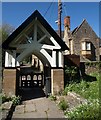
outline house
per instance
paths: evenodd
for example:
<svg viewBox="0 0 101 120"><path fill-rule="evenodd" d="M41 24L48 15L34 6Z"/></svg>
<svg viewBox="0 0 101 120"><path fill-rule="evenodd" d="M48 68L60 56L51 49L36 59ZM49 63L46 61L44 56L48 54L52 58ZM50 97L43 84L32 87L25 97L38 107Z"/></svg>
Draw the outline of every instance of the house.
<svg viewBox="0 0 101 120"><path fill-rule="evenodd" d="M100 60L99 45L99 38L96 34L92 28L88 23L86 19L84 19L82 23L72 31L70 29L70 17L68 16L64 18L64 40L67 45L68 46L70 50L65 53L65 54L69 54L74 55L72 54L79 55L80 55L80 62L96 61L99 61Z"/></svg>

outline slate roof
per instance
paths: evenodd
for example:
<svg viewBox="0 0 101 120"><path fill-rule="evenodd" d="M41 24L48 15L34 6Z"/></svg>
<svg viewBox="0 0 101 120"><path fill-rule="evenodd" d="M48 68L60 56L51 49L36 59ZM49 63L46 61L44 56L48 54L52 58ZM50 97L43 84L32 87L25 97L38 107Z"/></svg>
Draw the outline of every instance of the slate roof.
<svg viewBox="0 0 101 120"><path fill-rule="evenodd" d="M84 19L81 24L72 31L72 35L74 35L76 32L77 34L77 32L84 23L86 22L93 31L94 31L90 25L88 23L86 19ZM96 34L95 31L94 33ZM96 36L98 37L97 34Z"/></svg>
<svg viewBox="0 0 101 120"><path fill-rule="evenodd" d="M86 20L85 18L82 23L72 31L72 35L76 33Z"/></svg>

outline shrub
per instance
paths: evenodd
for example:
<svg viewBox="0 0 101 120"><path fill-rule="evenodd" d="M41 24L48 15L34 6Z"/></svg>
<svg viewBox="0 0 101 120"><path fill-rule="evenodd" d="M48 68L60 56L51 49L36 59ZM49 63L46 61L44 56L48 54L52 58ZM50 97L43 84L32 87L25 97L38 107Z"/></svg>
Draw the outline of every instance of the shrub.
<svg viewBox="0 0 101 120"><path fill-rule="evenodd" d="M19 96L14 96L10 99L12 99L13 105L19 105L21 100L21 97Z"/></svg>
<svg viewBox="0 0 101 120"><path fill-rule="evenodd" d="M1 95L0 93L0 99L2 99L2 103L12 101L13 103L13 105L17 105L20 104L21 97L19 96L16 97L15 95L11 97L6 95L2 93Z"/></svg>
<svg viewBox="0 0 101 120"><path fill-rule="evenodd" d="M68 104L67 101L65 101L64 99L60 101L58 105L60 109L64 111L65 110L68 108Z"/></svg>
<svg viewBox="0 0 101 120"><path fill-rule="evenodd" d="M11 100L11 97L7 96L3 93L1 95L0 93L0 98L2 101L2 103L7 102Z"/></svg>
<svg viewBox="0 0 101 120"><path fill-rule="evenodd" d="M66 66L65 68L65 72L69 77L71 82L71 79L72 81L74 77L77 73L77 67L73 66L69 67Z"/></svg>

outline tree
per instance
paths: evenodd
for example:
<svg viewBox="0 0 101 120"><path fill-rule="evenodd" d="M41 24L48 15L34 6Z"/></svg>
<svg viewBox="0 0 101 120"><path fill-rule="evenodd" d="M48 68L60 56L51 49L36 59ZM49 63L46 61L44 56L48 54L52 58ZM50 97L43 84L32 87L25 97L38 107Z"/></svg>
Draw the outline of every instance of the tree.
<svg viewBox="0 0 101 120"><path fill-rule="evenodd" d="M2 24L4 25L0 26L0 67L1 65L2 60L1 62L2 57L4 57L4 51L1 46L2 44L14 30L14 27L10 26L12 25L6 24ZM1 55L1 53L2 53L2 54ZM3 59L4 61L4 58Z"/></svg>
<svg viewBox="0 0 101 120"><path fill-rule="evenodd" d="M2 90L2 86L1 88L2 84L2 81L3 77L2 79L3 74L3 70L2 66L4 63L4 58L5 54L3 53L5 53L3 49L2 48L2 44L13 31L14 29L15 28L8 24L2 24L4 25L0 26L0 94Z"/></svg>
<svg viewBox="0 0 101 120"><path fill-rule="evenodd" d="M2 42L4 42L10 34L14 31L14 27L8 24L3 24L0 28L0 38L2 38Z"/></svg>

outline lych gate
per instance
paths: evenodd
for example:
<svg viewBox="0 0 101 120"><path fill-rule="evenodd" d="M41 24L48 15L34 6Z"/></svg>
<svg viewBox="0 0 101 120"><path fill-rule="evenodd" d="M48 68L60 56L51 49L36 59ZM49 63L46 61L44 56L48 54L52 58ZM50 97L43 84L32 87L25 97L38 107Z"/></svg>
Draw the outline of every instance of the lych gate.
<svg viewBox="0 0 101 120"><path fill-rule="evenodd" d="M64 68L63 54L62 52L68 49L66 45L63 41L51 27L47 22L41 15L37 10L33 13L33 14L20 25L8 38L3 44L3 48L5 51L5 66L3 74L4 78L3 83L3 88L5 93L10 94L15 94L19 87L26 87L45 86L46 84L46 79L50 78L51 82L51 93L54 94L64 89L64 72L63 68ZM25 66L21 67L22 63L23 60L28 57L33 55L38 57L37 58L40 60L39 63L42 68L42 71L36 73L33 67L33 66L28 67L28 69L25 69ZM34 64L35 66L35 61Z"/></svg>

